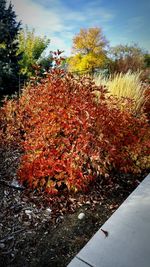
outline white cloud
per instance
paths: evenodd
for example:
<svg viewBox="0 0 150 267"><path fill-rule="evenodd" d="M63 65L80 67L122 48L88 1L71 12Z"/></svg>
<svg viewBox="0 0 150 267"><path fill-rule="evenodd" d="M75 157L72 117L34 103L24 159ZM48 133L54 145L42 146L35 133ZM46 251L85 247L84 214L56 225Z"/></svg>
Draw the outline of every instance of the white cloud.
<svg viewBox="0 0 150 267"><path fill-rule="evenodd" d="M100 22L108 22L112 20L115 16L116 15L112 12L110 12L103 8L98 8L96 9L91 10L90 8L89 12L86 13L89 13L89 18L90 16L93 20L97 19L95 20L99 19Z"/></svg>
<svg viewBox="0 0 150 267"><path fill-rule="evenodd" d="M16 13L18 16L18 20L21 20L23 25L28 25L30 29L31 28L35 28L35 32L37 35L46 36L51 40L50 45L48 49L50 50L57 49L65 50L67 55L70 52L67 43L67 39L71 40L72 36L71 32L72 28L69 24L67 25L60 14L62 10L59 9L55 10L56 6L55 4L53 8L48 9L40 4L36 3L31 0L12 0L12 4L14 5L14 9ZM56 36L57 33L61 33L64 37L65 38L57 37ZM55 0L51 0L49 3L53 4ZM57 4L58 6L58 1Z"/></svg>
<svg viewBox="0 0 150 267"><path fill-rule="evenodd" d="M90 2L89 1L85 10L86 14L94 20L95 20L95 19L100 21L101 22L108 22L112 21L112 20L115 16L116 11L110 10L102 6L102 1L98 0L94 0Z"/></svg>
<svg viewBox="0 0 150 267"><path fill-rule="evenodd" d="M65 5L64 1L58 0L43 0L45 1L40 0L34 1L36 0L10 0L14 6L15 11L18 16L18 20L21 20L23 25L28 25L29 28L35 28L36 34L44 36L46 35L51 40L50 47L52 50L54 45L59 49L65 50L67 55L71 51L72 39L74 35L77 30L79 33L80 28L84 27L81 25L86 25L85 27L94 26L98 26L102 21L107 22L113 19L114 15L113 13L99 6L99 1L96 0L89 3L77 11L72 9Z"/></svg>
<svg viewBox="0 0 150 267"><path fill-rule="evenodd" d="M32 0L21 0L23 1L16 0L12 0L16 13L23 23L35 28L42 30L45 32L49 31L50 32L54 32L61 31L65 29L67 29L70 27L65 26L62 21L60 16L58 16L58 14L51 9L47 9L41 5L39 4L34 3Z"/></svg>
<svg viewBox="0 0 150 267"><path fill-rule="evenodd" d="M70 48L70 44L66 45L68 44L61 38L54 36L53 36L51 40L50 46L50 50L54 51L58 49L65 52L64 54L69 55L70 55L71 50Z"/></svg>

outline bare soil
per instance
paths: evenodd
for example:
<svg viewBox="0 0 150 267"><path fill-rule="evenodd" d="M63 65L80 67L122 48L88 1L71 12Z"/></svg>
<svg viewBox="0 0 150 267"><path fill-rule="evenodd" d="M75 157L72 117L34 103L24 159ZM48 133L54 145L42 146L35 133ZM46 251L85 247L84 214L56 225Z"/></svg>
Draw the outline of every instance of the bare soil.
<svg viewBox="0 0 150 267"><path fill-rule="evenodd" d="M59 196L51 198L43 193L32 192L23 188L17 184L16 169L18 165L20 154L19 149L6 151L1 149L0 158L0 247L0 263L1 267L5 266L12 267L65 267L101 226L112 214L143 179L147 175L148 170L140 175L133 176L128 174L114 173L111 175L112 184L107 184L107 180L102 183L100 177L95 183L90 185L88 192L84 193L70 194L64 192ZM78 216L82 211L86 216L80 220Z"/></svg>

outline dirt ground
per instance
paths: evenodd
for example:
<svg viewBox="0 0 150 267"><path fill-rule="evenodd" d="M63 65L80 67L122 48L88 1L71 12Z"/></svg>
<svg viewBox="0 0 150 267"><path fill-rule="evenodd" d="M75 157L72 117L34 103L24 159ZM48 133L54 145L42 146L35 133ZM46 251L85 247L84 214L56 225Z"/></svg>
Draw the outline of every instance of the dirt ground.
<svg viewBox="0 0 150 267"><path fill-rule="evenodd" d="M68 194L67 192L57 197L52 198L42 193L32 192L18 185L16 179L16 170L19 160L20 153L17 149L9 152L1 149L0 164L0 252L0 266L17 267L65 267L101 226L121 204L147 174L148 170L140 175L135 176L113 173L112 176L113 186L108 185L107 182L101 183L100 179L90 187L88 193ZM79 219L78 216L82 211L85 215L83 219Z"/></svg>

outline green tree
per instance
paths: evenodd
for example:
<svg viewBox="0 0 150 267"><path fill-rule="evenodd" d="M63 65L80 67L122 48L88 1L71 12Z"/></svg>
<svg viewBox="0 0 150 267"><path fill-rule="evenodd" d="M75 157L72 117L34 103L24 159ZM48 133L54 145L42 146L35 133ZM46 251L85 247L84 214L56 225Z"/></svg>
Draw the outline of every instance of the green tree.
<svg viewBox="0 0 150 267"><path fill-rule="evenodd" d="M107 58L106 55L106 50L105 50L108 43L103 34L101 28L91 28L87 29L81 29L79 33L73 39L73 54L76 54L69 59L68 61L69 66L69 70L74 71L81 71L87 69L90 71L98 67L103 67L105 63Z"/></svg>
<svg viewBox="0 0 150 267"><path fill-rule="evenodd" d="M21 57L20 53L19 52L16 56L16 53L18 49L18 43L17 39L19 31L21 27L21 23L20 22L16 22L16 15L14 11L13 12L13 7L11 3L10 3L8 7L6 7L6 0L0 0L0 97L4 96L5 95L10 95L19 89L19 66L18 61L19 61Z"/></svg>
<svg viewBox="0 0 150 267"><path fill-rule="evenodd" d="M35 71L34 67L38 62L43 52L47 47L50 41L50 40L44 37L43 38L35 35L35 30L32 30L30 31L27 26L25 29L21 31L18 38L19 42L19 45L18 54L22 53L22 58L19 62L20 68L20 73L26 78L30 78L30 77L35 75ZM46 59L45 59L46 61L48 60ZM46 64L49 62L45 63Z"/></svg>

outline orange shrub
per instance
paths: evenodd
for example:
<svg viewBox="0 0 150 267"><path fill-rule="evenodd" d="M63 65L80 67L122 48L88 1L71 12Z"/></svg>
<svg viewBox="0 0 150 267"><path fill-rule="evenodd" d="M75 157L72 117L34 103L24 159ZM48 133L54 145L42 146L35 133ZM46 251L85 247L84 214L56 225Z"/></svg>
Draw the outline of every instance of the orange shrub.
<svg viewBox="0 0 150 267"><path fill-rule="evenodd" d="M92 134L92 115L94 111L93 96L91 92L96 85L87 79L75 80L69 75L62 77L63 72L54 70L41 84L27 89L27 94L23 95L20 102L22 109L20 109L20 119L23 118L23 122L22 126L25 133L25 140L23 144L25 152L25 154L22 158L22 162L18 173L22 181L28 181L28 184L32 187L42 187L46 188L46 191L53 193L57 192L58 188L66 185L69 190L71 189L78 190L86 187L93 176L85 171L83 173L83 166L86 162L91 152L90 142ZM28 101L26 97L29 94Z"/></svg>
<svg viewBox="0 0 150 267"><path fill-rule="evenodd" d="M130 102L126 103L126 99L122 100L122 106L124 101L126 107L121 111L118 107L119 102L112 97L110 97L109 100L110 102L105 111L104 114L101 109L98 109L95 121L95 128L97 128L97 132L101 133L101 138L99 138L97 145L100 151L99 154L102 161L102 167L106 166L105 172L113 167L123 172L136 173L143 169L150 167L150 130L148 122L146 117L144 113L139 115L140 116L135 116L131 113Z"/></svg>
<svg viewBox="0 0 150 267"><path fill-rule="evenodd" d="M18 135L18 140L21 140L24 151L18 173L20 180L32 188L36 188L40 190L44 190L51 194L56 194L60 191L65 188L76 191L86 189L90 182L94 180L97 176L101 175L101 179L106 179L113 168L126 172L138 172L150 166L150 157L149 153L150 143L150 130L145 114L135 117L131 111L129 99L118 100L111 96L108 98L106 89L96 86L92 80L84 77L76 79L71 75L65 73L57 67L47 74L46 78L39 83L34 82L25 89L16 105L16 121L15 128ZM100 91L100 102L96 103L93 96L95 90ZM13 120L11 120L11 128L13 132ZM126 105L126 108L120 108L120 101L122 106ZM60 59L55 58L58 64Z"/></svg>

